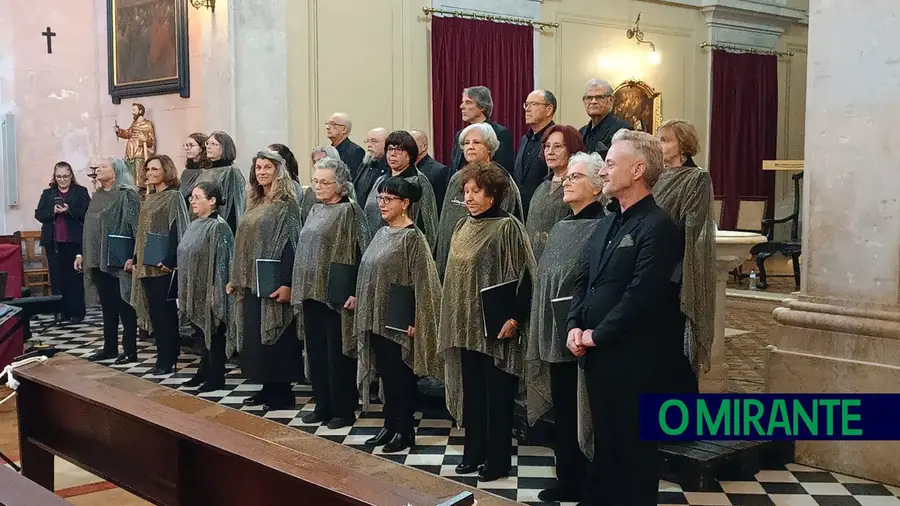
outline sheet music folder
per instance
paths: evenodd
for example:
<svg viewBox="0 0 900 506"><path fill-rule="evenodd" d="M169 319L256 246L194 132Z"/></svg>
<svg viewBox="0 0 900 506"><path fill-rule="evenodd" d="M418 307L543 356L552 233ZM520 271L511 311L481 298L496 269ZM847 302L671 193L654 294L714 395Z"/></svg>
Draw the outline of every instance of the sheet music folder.
<svg viewBox="0 0 900 506"><path fill-rule="evenodd" d="M483 288L480 291L485 338L490 339L497 339L505 322L514 317L516 298L519 280L518 279Z"/></svg>
<svg viewBox="0 0 900 506"><path fill-rule="evenodd" d="M567 336L568 315L573 297L570 296L551 299L551 305L558 338L564 347L566 346Z"/></svg>
<svg viewBox="0 0 900 506"><path fill-rule="evenodd" d="M135 242L134 238L127 236L110 234L108 237L107 266L111 268L123 268L128 260L133 259Z"/></svg>
<svg viewBox="0 0 900 506"><path fill-rule="evenodd" d="M148 233L145 243L143 262L144 266L156 266L165 262L169 248L169 239L168 234L164 235L152 233Z"/></svg>
<svg viewBox="0 0 900 506"><path fill-rule="evenodd" d="M354 265L332 262L329 266L327 289L326 297L328 302L343 307L349 297L355 295L358 271L358 267Z"/></svg>
<svg viewBox="0 0 900 506"><path fill-rule="evenodd" d="M405 333L407 332L409 327L415 327L415 292L413 287L409 286L391 283L388 296L388 303L386 309L385 328Z"/></svg>
<svg viewBox="0 0 900 506"><path fill-rule="evenodd" d="M280 279L281 261L269 259L256 259L257 294L259 298L268 298L281 287Z"/></svg>

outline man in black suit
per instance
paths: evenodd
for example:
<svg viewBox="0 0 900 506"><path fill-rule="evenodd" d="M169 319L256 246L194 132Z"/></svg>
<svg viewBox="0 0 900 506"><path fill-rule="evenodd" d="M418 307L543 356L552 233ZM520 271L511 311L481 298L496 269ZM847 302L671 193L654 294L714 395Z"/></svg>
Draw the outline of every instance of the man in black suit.
<svg viewBox="0 0 900 506"><path fill-rule="evenodd" d="M352 178L356 176L366 152L361 147L350 140L349 136L352 130L352 123L349 117L346 113L336 112L329 117L326 123L326 134L332 146L336 148L341 160L347 165L351 173Z"/></svg>
<svg viewBox="0 0 900 506"><path fill-rule="evenodd" d="M466 125L485 122L493 128L499 141L499 148L491 158L510 174L513 169L515 155L512 136L508 129L490 120L493 109L491 90L483 86L475 86L464 89L460 106L462 118ZM451 164L451 172L454 173L463 168L466 162L460 145L459 136L462 131L462 128L454 134L452 141Z"/></svg>
<svg viewBox="0 0 900 506"><path fill-rule="evenodd" d="M662 148L658 139L644 132L623 130L614 139L600 174L604 182L603 194L613 199L612 212L600 222L582 253L582 267L577 277L569 315L567 347L578 357L585 373L595 441L591 492L587 504L618 506L656 506L658 483L657 443L639 439L639 400L641 394L666 392L670 386L673 367L685 360L683 349L684 321L680 313L679 296L680 264L683 254L683 235L665 211L656 205L651 190L663 170ZM643 413L646 418L655 413Z"/></svg>
<svg viewBox="0 0 900 506"><path fill-rule="evenodd" d="M615 97L613 87L607 82L600 79L592 79L586 85L583 100L585 110L591 121L579 130L581 134L587 151L599 153L604 159L611 143L613 135L620 129L632 130L633 126L612 114Z"/></svg>
<svg viewBox="0 0 900 506"><path fill-rule="evenodd" d="M426 133L420 130L411 130L410 133L415 140L420 154L415 162L417 169L423 173L429 181L434 191L438 213L441 211L450 177L450 171L448 167L438 162L428 154L428 137Z"/></svg>

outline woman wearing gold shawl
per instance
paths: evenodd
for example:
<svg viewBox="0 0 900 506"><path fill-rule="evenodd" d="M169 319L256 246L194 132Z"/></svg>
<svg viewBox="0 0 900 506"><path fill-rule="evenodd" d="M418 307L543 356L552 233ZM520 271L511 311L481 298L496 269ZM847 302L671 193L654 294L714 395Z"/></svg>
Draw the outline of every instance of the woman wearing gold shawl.
<svg viewBox="0 0 900 506"><path fill-rule="evenodd" d="M149 158L144 166L148 193L143 197L135 243L135 251L132 300L138 319L138 324L146 329L147 323L152 326L157 348L157 361L150 374L159 375L172 373L180 353L180 338L176 297L169 295L176 260L178 244L188 222L186 205L179 188L180 184L174 162L166 155L156 155ZM147 245L162 237L167 247L161 262L147 259ZM164 252L150 251L151 255Z"/></svg>
<svg viewBox="0 0 900 506"><path fill-rule="evenodd" d="M532 197L526 222L526 228L536 260L539 262L551 228L570 213L570 207L564 202L563 179L566 175L570 156L585 150L583 140L577 129L567 125L554 125L546 130L541 141L544 159L550 172L545 179L536 189Z"/></svg>
<svg viewBox="0 0 900 506"><path fill-rule="evenodd" d="M460 176L462 171L458 171L450 178L439 220L435 250L435 257L439 273L443 278L446 268L451 240L454 232L459 221L467 216L467 209L464 203L464 186ZM467 164L490 164L493 155L499 148L500 144L494 129L486 123L477 123L468 126L459 133L458 143L462 150ZM521 198L518 187L506 169L496 165L507 178L507 189L499 202L500 209L521 221L524 219Z"/></svg>
<svg viewBox="0 0 900 506"><path fill-rule="evenodd" d="M263 405L266 410L290 409L297 403L290 385L302 378L302 353L291 305L291 273L294 261L294 250L300 228L300 214L294 186L285 168L283 159L275 152L266 150L258 152L254 158L247 198L247 211L242 217L237 230L227 293L235 296L234 314L232 318L235 328L228 334L232 339L225 344L228 356L236 350L241 351L241 369L250 381L262 384L262 389L242 402L248 406ZM257 264L268 264L277 263L275 285L280 287L270 293L259 293L259 284L269 284L272 279L258 280Z"/></svg>
<svg viewBox="0 0 900 506"><path fill-rule="evenodd" d="M357 341L353 333L353 311L356 307L356 298L351 294L346 301L336 302L329 301L328 291L331 264L340 264L347 272L347 266L357 267L368 242L365 217L359 206L348 198L351 186L349 168L339 159L325 158L316 163L313 184L318 202L313 206L300 234L293 274L292 303L297 313L299 332L305 344L316 406L313 412L303 417L303 423L326 423L329 430L352 425L355 421L355 411L359 401L356 385L356 371Z"/></svg>
<svg viewBox="0 0 900 506"><path fill-rule="evenodd" d="M378 230L360 262L354 332L359 342L358 381L364 404L369 399L368 390L372 377L372 361L383 382L385 423L380 432L365 442L366 446L384 446L383 453L394 453L414 446L414 403L417 393L417 376L441 377L435 350L441 294L441 287L431 250L423 234L414 224L409 210L422 196L422 190L417 183L402 177L392 177L383 180L375 187L381 215L388 225ZM395 304L403 304L408 301L391 299L393 287L397 285L411 288L413 297L413 324L406 328L389 327L388 315L392 310L401 311L409 308L390 308Z"/></svg>
<svg viewBox="0 0 900 506"><path fill-rule="evenodd" d="M78 271L84 273L86 296L89 300L99 298L103 320L103 349L88 357L91 362L116 358L116 364L123 364L137 361L137 330L135 310L131 305L132 277L121 265L111 265L109 252L110 236L123 236L133 238L137 229L140 204L140 198L124 161L118 158L107 157L100 159L96 171L96 182L99 186L94 192L85 217L82 247L82 255L76 255L74 267ZM123 354L118 355L118 329L120 318L123 328L122 340Z"/></svg>
<svg viewBox="0 0 900 506"><path fill-rule="evenodd" d="M542 256L538 264L531 310L527 352L527 400L528 418L532 423L555 407L553 443L556 460L556 485L540 492L538 498L545 502L576 502L587 499L580 496L587 477L588 462L579 445L579 426L589 431L592 425L579 420L578 389L578 363L576 357L566 348L566 314L561 315L564 324L559 329L552 301L572 295L581 259L581 251L605 212L600 202L603 183L598 173L604 162L600 155L580 152L569 158L567 172L562 181L564 190L562 199L571 211L569 216L555 224L550 231Z"/></svg>
<svg viewBox="0 0 900 506"><path fill-rule="evenodd" d="M462 463L455 468L458 474L478 473L479 481L491 481L510 475L513 409L519 378L524 376L525 343L522 338L527 337L532 274L536 267L526 232L520 221L501 209L501 204L509 188L510 177L496 164L471 164L459 172L459 182L464 186L465 202L469 215L457 224L450 246L444 284L437 352L444 359L446 403L451 415L466 428ZM519 279L516 300L512 301L514 317L507 320L497 335L486 336L480 295L481 289Z"/></svg>
<svg viewBox="0 0 900 506"><path fill-rule="evenodd" d="M215 131L206 139L206 148L207 156L211 164L211 168L204 170L195 182L214 182L222 188L223 194L225 200L221 215L235 232L245 210L246 180L240 169L233 164L236 158L236 150L234 141L227 133L220 131Z"/></svg>
<svg viewBox="0 0 900 506"><path fill-rule="evenodd" d="M336 160L340 160L340 156L337 150L329 144L317 146L311 153L311 164L312 170L314 173L316 163L325 158L331 158ZM311 209L318 201L316 197L316 192L314 186L309 186L306 190L301 201L301 213L304 224ZM348 195L350 201L357 201L354 188L351 183Z"/></svg>
<svg viewBox="0 0 900 506"><path fill-rule="evenodd" d="M193 378L182 385L189 387L199 387L200 393L222 389L225 385L226 334L230 315L230 304L226 292L234 243L234 237L229 226L218 213L223 200L221 189L215 183L203 182L194 187L191 197L191 206L197 218L189 225L178 247L179 292L180 310L190 323L201 330L205 345L198 369Z"/></svg>
<svg viewBox="0 0 900 506"><path fill-rule="evenodd" d="M688 393L698 393L698 375L701 370L709 371L709 356L714 335L716 262L715 243L716 228L712 211L713 191L711 178L708 171L697 166L692 159L699 151L700 147L696 129L692 124L682 120L668 120L661 125L657 134L662 143L665 169L652 191L658 205L667 211L685 235L684 264L682 268L681 293L681 310L686 319L685 342L685 352L693 371L685 365L683 369L681 389Z"/></svg>
<svg viewBox="0 0 900 506"><path fill-rule="evenodd" d="M375 182L373 188L377 188L380 183L390 177L401 177L410 182L416 183L421 189L421 199L413 204L409 211L409 216L413 221L414 225L423 233L429 245L429 249L433 248L437 223L437 210L434 192L427 177L417 170L415 162L418 156L418 146L412 135L405 131L394 131L385 139L385 158L392 173L379 177ZM379 192L371 191L367 197L364 206L364 211L367 218L369 230L374 234L380 228L385 225L378 196Z"/></svg>

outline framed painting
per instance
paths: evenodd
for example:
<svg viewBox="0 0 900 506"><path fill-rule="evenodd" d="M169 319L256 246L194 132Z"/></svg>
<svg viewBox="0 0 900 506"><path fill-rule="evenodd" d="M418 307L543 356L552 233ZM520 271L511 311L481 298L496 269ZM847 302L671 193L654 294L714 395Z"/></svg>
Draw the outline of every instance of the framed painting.
<svg viewBox="0 0 900 506"><path fill-rule="evenodd" d="M189 66L187 0L107 0L107 13L109 90L113 103L119 104L123 98L176 93L185 98L189 97Z"/></svg>
<svg viewBox="0 0 900 506"><path fill-rule="evenodd" d="M661 104L661 95L653 90L650 86L643 82L630 80L622 83L614 88L614 100L613 114L632 124L634 129L655 134L662 121Z"/></svg>

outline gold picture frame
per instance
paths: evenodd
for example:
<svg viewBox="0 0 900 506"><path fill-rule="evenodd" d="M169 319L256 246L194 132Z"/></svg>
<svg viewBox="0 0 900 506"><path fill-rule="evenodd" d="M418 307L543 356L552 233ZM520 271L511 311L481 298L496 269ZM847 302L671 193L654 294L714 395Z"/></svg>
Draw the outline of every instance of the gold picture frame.
<svg viewBox="0 0 900 506"><path fill-rule="evenodd" d="M655 135L662 121L661 94L642 81L629 80L620 84L614 88L614 99L613 114L618 117L632 124L633 128Z"/></svg>

